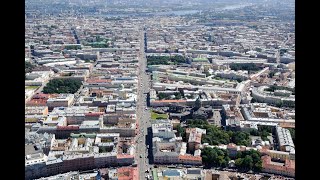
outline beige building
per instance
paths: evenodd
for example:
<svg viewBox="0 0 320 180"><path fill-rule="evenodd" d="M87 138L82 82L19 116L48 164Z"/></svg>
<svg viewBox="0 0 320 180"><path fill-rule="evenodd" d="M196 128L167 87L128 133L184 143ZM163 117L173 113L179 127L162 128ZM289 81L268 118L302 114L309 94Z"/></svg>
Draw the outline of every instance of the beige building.
<svg viewBox="0 0 320 180"><path fill-rule="evenodd" d="M293 177L295 177L295 161L293 160L285 160L285 163L280 163L271 161L271 157L266 155L261 158L262 160L262 171L265 172L275 174L283 175Z"/></svg>
<svg viewBox="0 0 320 180"><path fill-rule="evenodd" d="M49 98L47 101L47 105L49 109L50 110L51 110L55 107L68 107L73 103L74 99L74 95L72 94L61 94L57 97L53 98Z"/></svg>
<svg viewBox="0 0 320 180"><path fill-rule="evenodd" d="M188 141L188 150L192 152L199 149L201 144L201 138L203 134L206 134L206 130L205 129L195 128L187 128L186 131L186 138Z"/></svg>

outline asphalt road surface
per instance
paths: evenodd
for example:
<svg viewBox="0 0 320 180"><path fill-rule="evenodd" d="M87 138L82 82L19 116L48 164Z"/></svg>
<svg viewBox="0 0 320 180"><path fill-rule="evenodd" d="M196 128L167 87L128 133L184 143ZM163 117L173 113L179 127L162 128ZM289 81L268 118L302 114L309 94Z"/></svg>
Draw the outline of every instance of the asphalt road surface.
<svg viewBox="0 0 320 180"><path fill-rule="evenodd" d="M138 126L138 132L136 138L137 145L136 148L136 159L138 164L139 176L139 180L146 179L146 175L151 175L150 168L151 167L149 163L148 156L148 151L146 142L147 132L148 134L147 128L152 126L150 120L151 114L149 108L147 108L147 94L150 89L150 77L146 73L146 68L147 62L146 57L144 51L145 44L144 43L144 33L145 32L141 31L141 48L139 53L138 82L137 112ZM146 173L147 168L149 171L149 173Z"/></svg>

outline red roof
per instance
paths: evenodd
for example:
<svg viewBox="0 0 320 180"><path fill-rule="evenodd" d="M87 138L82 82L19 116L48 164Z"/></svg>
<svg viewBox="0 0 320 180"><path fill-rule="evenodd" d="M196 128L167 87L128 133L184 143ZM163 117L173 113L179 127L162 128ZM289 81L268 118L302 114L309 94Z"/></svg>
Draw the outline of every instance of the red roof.
<svg viewBox="0 0 320 180"><path fill-rule="evenodd" d="M179 159L184 160L200 161L202 160L202 157L198 156L186 155L179 155Z"/></svg>
<svg viewBox="0 0 320 180"><path fill-rule="evenodd" d="M139 178L139 173L137 168L135 167L120 167L122 168L118 168L117 171L118 176L118 180L138 180Z"/></svg>

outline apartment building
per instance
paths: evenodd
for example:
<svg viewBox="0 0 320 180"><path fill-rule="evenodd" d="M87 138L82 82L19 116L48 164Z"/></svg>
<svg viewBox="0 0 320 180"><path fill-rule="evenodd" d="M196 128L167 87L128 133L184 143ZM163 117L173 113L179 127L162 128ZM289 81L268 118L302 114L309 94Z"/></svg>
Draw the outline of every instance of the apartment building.
<svg viewBox="0 0 320 180"><path fill-rule="evenodd" d="M287 129L277 126L276 128L276 132L277 138L279 145L281 151L289 152L295 147L292 139L290 131Z"/></svg>
<svg viewBox="0 0 320 180"><path fill-rule="evenodd" d="M261 158L262 160L262 172L265 172L275 174L283 175L291 177L295 177L295 161L293 160L285 160L285 163L274 162L272 161L270 156L266 155Z"/></svg>
<svg viewBox="0 0 320 180"><path fill-rule="evenodd" d="M40 115L47 116L48 114L48 107L46 106L26 106L25 109L25 115Z"/></svg>
<svg viewBox="0 0 320 180"><path fill-rule="evenodd" d="M74 99L74 95L72 94L60 94L60 95L54 98L49 98L46 103L47 103L48 108L50 109L48 110L51 110L56 107L68 107L73 103Z"/></svg>
<svg viewBox="0 0 320 180"><path fill-rule="evenodd" d="M186 128L186 137L188 145L188 149L190 152L194 152L194 151L199 149L201 144L201 138L203 134L206 134L206 130L205 129L195 128Z"/></svg>

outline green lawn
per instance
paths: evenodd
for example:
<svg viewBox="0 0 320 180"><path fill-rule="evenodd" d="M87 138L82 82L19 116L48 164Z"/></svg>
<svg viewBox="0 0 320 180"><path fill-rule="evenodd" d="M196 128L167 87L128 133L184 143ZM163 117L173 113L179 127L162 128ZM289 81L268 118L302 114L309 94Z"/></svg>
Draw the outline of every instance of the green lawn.
<svg viewBox="0 0 320 180"><path fill-rule="evenodd" d="M153 111L151 111L151 119L153 119L154 120L159 118L160 120L160 118L163 119L167 119L168 117L168 115L166 114L160 114L156 113Z"/></svg>
<svg viewBox="0 0 320 180"><path fill-rule="evenodd" d="M25 89L31 89L31 90L39 88L41 86L25 86Z"/></svg>

